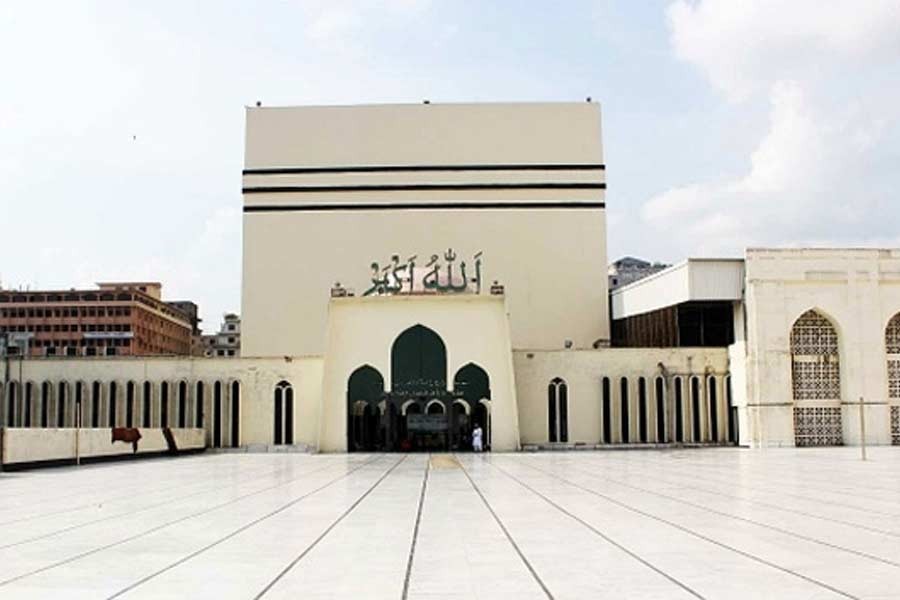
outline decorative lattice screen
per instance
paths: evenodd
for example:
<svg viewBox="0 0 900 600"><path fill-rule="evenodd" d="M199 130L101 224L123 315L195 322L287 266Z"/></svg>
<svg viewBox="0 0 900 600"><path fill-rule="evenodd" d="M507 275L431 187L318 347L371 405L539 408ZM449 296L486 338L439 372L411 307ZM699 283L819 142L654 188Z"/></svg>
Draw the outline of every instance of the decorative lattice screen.
<svg viewBox="0 0 900 600"><path fill-rule="evenodd" d="M796 446L822 446L843 445L842 430L841 407L794 407L794 419L795 441Z"/></svg>
<svg viewBox="0 0 900 600"><path fill-rule="evenodd" d="M795 323L791 330L790 345L792 360L792 382L794 407L794 422L795 444L799 446L842 445L841 399L839 355L837 334L832 324L816 311L810 310L803 314ZM825 402L834 406L815 406Z"/></svg>
<svg viewBox="0 0 900 600"><path fill-rule="evenodd" d="M888 390L888 398L894 400L900 400L900 314L896 314L888 323L885 334L885 342L887 354Z"/></svg>
<svg viewBox="0 0 900 600"><path fill-rule="evenodd" d="M892 444L895 445L900 445L900 406L891 406L891 422Z"/></svg>

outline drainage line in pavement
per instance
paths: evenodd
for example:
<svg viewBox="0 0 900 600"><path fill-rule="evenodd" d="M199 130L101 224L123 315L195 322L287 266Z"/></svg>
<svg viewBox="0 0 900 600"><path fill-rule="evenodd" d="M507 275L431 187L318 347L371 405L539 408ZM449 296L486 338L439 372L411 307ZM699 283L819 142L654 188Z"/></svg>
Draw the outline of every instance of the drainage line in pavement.
<svg viewBox="0 0 900 600"><path fill-rule="evenodd" d="M361 463L352 469L320 486L295 498L276 509L246 524L226 535L166 566L146 576L113 594L108 599L116 598L130 591L152 579L192 559L202 553L218 545L251 527L281 512L307 498L329 487L335 483L347 477L354 472L374 462L378 458L372 458ZM318 470L322 470L327 467Z"/></svg>
<svg viewBox="0 0 900 600"><path fill-rule="evenodd" d="M679 524L636 508L595 491L535 467L530 467L536 470L569 485L598 497L627 510L668 525L692 536L708 542L775 569L799 578L830 591L838 595L855 600L860 600L858 597L811 577L802 574L762 558L699 533ZM552 504L557 505L516 478L497 465L491 465L525 487L531 490ZM584 521L572 515L575 519L589 527ZM563 512L568 512L560 507Z"/></svg>
<svg viewBox="0 0 900 600"><path fill-rule="evenodd" d="M253 598L255 600L259 599L271 590L277 582L283 578L287 573L307 555L345 518L375 490L401 463L405 461L408 455L404 456L379 477L379 479L348 508L330 525L302 552L295 558Z"/></svg>
<svg viewBox="0 0 900 600"><path fill-rule="evenodd" d="M839 524L877 534L894 537L900 537L900 533L868 526L863 524L827 516L813 514L802 510L789 508L743 496L731 494L713 489L686 484L683 482L670 479L663 479L656 475L656 480L669 486L702 494L716 496L744 503L753 504L769 508L773 510L794 514L835 524ZM603 480L629 487L637 487L604 476ZM593 472L583 469L578 469L579 472L598 478ZM746 489L739 486L734 486L737 490Z"/></svg>
<svg viewBox="0 0 900 600"><path fill-rule="evenodd" d="M616 541L600 530L579 517L575 515L519 479L500 467L487 460L487 464L496 469L555 508L591 531L612 545L678 586L696 598L705 599L702 595L684 583L670 575L633 551Z"/></svg>
<svg viewBox="0 0 900 600"><path fill-rule="evenodd" d="M45 518L93 507L99 504L110 504L134 498L135 493L133 489L128 491L88 502L74 507L61 502L66 508L12 519L0 522L1 526ZM104 485L110 483L105 481L99 483L95 482L81 486L70 487L63 481L59 480L42 482L38 477L32 480L59 489L65 488L68 496L76 495L85 490L95 490L99 487L105 489ZM178 485L180 475L189 480L196 477L196 473L202 469L193 469L186 472L180 470L176 472L171 471L166 475L174 475L173 479L161 482L162 485ZM32 509L41 505L58 503L58 497L36 502L29 502L26 508ZM98 465L94 467L105 467L111 469L122 467L134 467L132 463L125 462L112 465ZM19 510L24 506L13 506L0 509L0 513ZM143 459L139 462L146 464L154 461ZM8 490L11 495L15 495L18 491ZM152 493L165 493L166 489L161 491ZM178 460L187 460L190 458L186 457ZM133 477L138 477L138 473Z"/></svg>
<svg viewBox="0 0 900 600"><path fill-rule="evenodd" d="M206 509L172 520L139 533L81 553L34 570L0 581L0 587L14 582L57 567L74 562L83 558L137 539L179 523L214 511L243 500L249 497L292 483L301 478L328 468L333 465L326 465L303 474L286 482L281 483L248 493ZM361 468L376 459L370 459L352 470Z"/></svg>
<svg viewBox="0 0 900 600"><path fill-rule="evenodd" d="M407 600L408 596L417 539L421 521L428 480L430 471L431 458L431 454L429 453L427 461L420 494L415 522L406 569L402 594L402 600Z"/></svg>
<svg viewBox="0 0 900 600"><path fill-rule="evenodd" d="M759 521L725 512L673 496L631 484L624 483L615 479L604 477L598 477L588 471L576 469L592 479L598 479L672 501L720 516L745 522L749 524L768 529L812 543L856 555L860 557L883 563L900 569L900 563L861 551L839 545ZM553 475L551 473L530 465L525 465L548 475Z"/></svg>
<svg viewBox="0 0 900 600"><path fill-rule="evenodd" d="M526 557L510 533L470 475L464 465L460 461L460 466L467 479L490 513L523 563L549 600L555 600L551 592Z"/></svg>
<svg viewBox="0 0 900 600"><path fill-rule="evenodd" d="M22 540L0 546L0 550L41 540L78 529L99 523L125 517L129 517L139 513L166 505L178 503L193 497L219 492L221 492L221 482L213 485L208 485L202 490L141 507L131 511L114 514L77 524ZM286 466L281 466L262 475L250 478L246 483L260 480L286 471ZM55 514L47 514L43 516L58 516ZM246 469L245 472L251 472L251 469ZM67 511L61 511L60 515Z"/></svg>

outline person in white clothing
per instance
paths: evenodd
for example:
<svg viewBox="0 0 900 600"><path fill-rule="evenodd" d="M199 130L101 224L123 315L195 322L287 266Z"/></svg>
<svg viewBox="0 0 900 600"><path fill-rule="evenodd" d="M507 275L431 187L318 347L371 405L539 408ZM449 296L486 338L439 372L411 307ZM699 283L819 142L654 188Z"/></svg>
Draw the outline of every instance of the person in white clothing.
<svg viewBox="0 0 900 600"><path fill-rule="evenodd" d="M473 451L478 452L482 452L483 448L482 439L483 433L481 428L479 424L476 424L472 434L472 443Z"/></svg>

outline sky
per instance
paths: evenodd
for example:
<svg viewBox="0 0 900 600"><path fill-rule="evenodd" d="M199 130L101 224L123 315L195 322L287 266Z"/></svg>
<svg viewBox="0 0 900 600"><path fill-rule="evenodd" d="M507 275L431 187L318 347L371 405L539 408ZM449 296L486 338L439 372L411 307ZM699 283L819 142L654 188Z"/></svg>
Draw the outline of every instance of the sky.
<svg viewBox="0 0 900 600"><path fill-rule="evenodd" d="M608 253L611 260L627 254L670 263L691 256L741 256L747 246L900 246L900 2L884 0L723 0L565 1L487 0L129 1L34 1L0 3L0 286L54 288L89 287L99 280L159 280L166 298L197 301L207 332L217 328L223 312L240 310L241 250L241 181L245 107L259 101L266 105L489 101L581 101L588 96L601 103L607 183Z"/></svg>

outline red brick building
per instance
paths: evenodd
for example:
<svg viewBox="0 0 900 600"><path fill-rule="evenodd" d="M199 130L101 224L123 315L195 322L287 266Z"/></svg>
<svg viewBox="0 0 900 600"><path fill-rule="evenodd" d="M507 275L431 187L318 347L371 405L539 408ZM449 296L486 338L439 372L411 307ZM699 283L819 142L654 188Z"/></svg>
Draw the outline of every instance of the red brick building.
<svg viewBox="0 0 900 600"><path fill-rule="evenodd" d="M33 291L0 290L0 334L6 334L9 354L27 353L29 357L58 356L167 355L190 355L193 330L189 315L161 300L161 284L156 282L124 282L120 283L98 283L98 290Z"/></svg>

